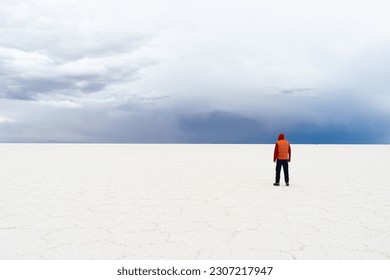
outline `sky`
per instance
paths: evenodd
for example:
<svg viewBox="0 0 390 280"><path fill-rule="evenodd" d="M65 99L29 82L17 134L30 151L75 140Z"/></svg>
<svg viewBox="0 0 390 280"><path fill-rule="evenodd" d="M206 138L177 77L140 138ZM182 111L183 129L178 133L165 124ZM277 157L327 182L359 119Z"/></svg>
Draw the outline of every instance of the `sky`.
<svg viewBox="0 0 390 280"><path fill-rule="evenodd" d="M283 132L291 143L350 143L390 143L390 18L388 14L390 3L385 0L272 0L83 0L0 0L0 142L135 143L275 143L278 133Z"/></svg>

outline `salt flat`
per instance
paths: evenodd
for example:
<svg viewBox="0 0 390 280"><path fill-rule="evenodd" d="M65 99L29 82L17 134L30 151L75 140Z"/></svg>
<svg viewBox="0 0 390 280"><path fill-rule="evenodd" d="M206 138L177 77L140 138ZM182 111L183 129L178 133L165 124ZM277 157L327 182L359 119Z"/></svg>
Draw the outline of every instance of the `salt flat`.
<svg viewBox="0 0 390 280"><path fill-rule="evenodd" d="M292 161L290 165L290 187L274 187L273 145L136 145L82 144L0 144L0 259L390 259L390 174L389 169L390 145L292 145Z"/></svg>

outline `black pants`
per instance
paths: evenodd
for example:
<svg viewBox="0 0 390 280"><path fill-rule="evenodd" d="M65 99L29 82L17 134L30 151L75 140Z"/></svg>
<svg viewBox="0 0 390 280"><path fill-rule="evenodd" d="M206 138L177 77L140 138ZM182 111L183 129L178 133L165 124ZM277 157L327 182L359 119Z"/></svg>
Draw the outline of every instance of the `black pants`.
<svg viewBox="0 0 390 280"><path fill-rule="evenodd" d="M289 177L288 164L288 160L281 160L277 159L276 166L276 177L275 182L278 183L280 182L280 178L281 168L283 167L284 174L284 178L286 183L289 183Z"/></svg>

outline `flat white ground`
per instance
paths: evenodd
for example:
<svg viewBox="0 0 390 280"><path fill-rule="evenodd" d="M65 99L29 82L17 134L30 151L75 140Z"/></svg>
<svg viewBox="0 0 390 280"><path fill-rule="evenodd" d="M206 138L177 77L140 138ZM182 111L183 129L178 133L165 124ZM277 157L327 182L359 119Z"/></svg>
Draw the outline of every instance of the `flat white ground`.
<svg viewBox="0 0 390 280"><path fill-rule="evenodd" d="M0 149L0 259L390 259L390 145L293 145L290 167L290 187L274 187L273 145L153 145L1 144Z"/></svg>

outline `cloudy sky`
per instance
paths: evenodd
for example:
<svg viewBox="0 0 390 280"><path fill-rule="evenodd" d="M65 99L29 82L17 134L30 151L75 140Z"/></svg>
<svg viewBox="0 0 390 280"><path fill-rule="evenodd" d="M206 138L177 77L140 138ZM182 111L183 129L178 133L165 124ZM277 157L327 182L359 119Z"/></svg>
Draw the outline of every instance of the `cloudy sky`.
<svg viewBox="0 0 390 280"><path fill-rule="evenodd" d="M388 14L390 7L387 0L182 0L0 0L0 142L46 142L181 143L274 143L279 132L284 132L292 143L390 143L390 18Z"/></svg>

